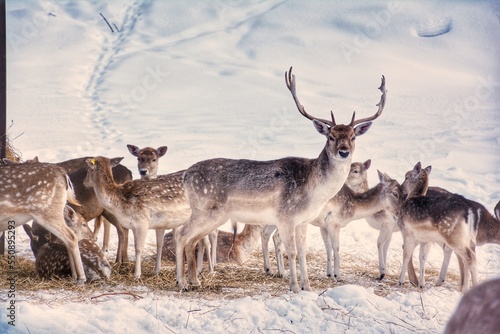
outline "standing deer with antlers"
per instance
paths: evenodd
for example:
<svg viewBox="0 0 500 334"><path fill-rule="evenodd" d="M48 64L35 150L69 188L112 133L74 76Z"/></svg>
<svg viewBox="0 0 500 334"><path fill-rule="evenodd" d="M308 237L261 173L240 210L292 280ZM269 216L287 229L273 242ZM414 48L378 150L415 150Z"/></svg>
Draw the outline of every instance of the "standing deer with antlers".
<svg viewBox="0 0 500 334"><path fill-rule="evenodd" d="M296 269L296 258L298 253L300 262L301 274L300 287L304 290L310 290L305 257L305 247L307 224L316 217L324 205L340 190L348 175L355 144L356 137L366 133L371 125L371 121L379 117L384 108L386 97L384 78L379 88L382 92L377 113L371 117L355 120L355 113L348 125L337 124L332 113L332 121L317 118L308 114L296 95L295 79L291 69L285 73L285 80L300 113L312 121L317 131L326 137L327 141L318 158L312 159L289 157L271 161L234 160L220 158L199 162L187 169L184 175L184 189L192 210L191 216L188 222L180 228L176 236L176 251L177 283L181 289L200 285L197 275L194 250L197 242L213 230L223 224L229 219L259 225L276 225L283 241L290 263L290 291L299 292ZM188 274L188 283L185 279L183 255L187 256Z"/></svg>
<svg viewBox="0 0 500 334"><path fill-rule="evenodd" d="M34 218L46 229L62 240L68 252L72 277L82 284L86 279L78 246L78 241L74 233L66 224L64 218L64 211L67 201L74 204L79 204L76 200L70 179L62 168L52 164L42 163L38 164L0 165L0 230L6 231L11 225L18 226L25 224Z"/></svg>

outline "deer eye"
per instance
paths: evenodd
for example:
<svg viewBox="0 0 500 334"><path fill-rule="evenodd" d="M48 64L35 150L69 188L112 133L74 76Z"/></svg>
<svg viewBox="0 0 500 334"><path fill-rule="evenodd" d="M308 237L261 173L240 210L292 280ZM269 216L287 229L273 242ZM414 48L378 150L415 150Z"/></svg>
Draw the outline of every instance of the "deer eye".
<svg viewBox="0 0 500 334"><path fill-rule="evenodd" d="M154 162L156 162L156 159L151 160Z"/></svg>
<svg viewBox="0 0 500 334"><path fill-rule="evenodd" d="M355 141L356 137L354 135L351 139L351 141Z"/></svg>
<svg viewBox="0 0 500 334"><path fill-rule="evenodd" d="M392 194L395 198L399 198L399 194L397 192L393 191Z"/></svg>
<svg viewBox="0 0 500 334"><path fill-rule="evenodd" d="M337 140L331 135L329 135L329 140L333 141Z"/></svg>

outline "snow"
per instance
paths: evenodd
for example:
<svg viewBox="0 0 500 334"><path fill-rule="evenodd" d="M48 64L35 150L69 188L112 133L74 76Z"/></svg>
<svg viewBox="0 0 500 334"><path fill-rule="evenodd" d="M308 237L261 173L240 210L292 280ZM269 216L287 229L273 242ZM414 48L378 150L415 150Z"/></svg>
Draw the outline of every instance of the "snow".
<svg viewBox="0 0 500 334"><path fill-rule="evenodd" d="M483 203L491 212L500 197L500 67L499 62L500 7L496 1L307 1L251 1L231 0L195 1L89 1L7 0L8 123L13 122L8 132L25 160L37 155L41 161L56 162L87 155L124 156L123 163L137 175L135 160L126 149L126 144L170 148L160 163L160 174L181 170L203 159L221 157L266 160L289 156L316 157L324 144L324 137L318 135L309 121L299 115L284 83L283 72L293 65L299 98L311 114L325 119L332 109L339 123L348 123L353 109L360 118L375 113L381 74L385 75L388 92L386 109L367 134L357 139L354 161L373 160L368 182L376 184L376 168L401 181L405 173L419 160L424 166L432 165L431 183ZM461 297L454 284L435 287L430 277L424 292L392 289L386 298L375 295L372 289L354 285L334 285L326 291L287 293L288 283L284 282L282 296L257 295L236 299L211 300L174 294L158 295L144 290L140 299L125 295L114 295L100 300L55 298L53 291L41 292L37 303L18 290L16 327L9 326L2 314L0 332L19 333L106 332L133 333L267 332L440 333ZM362 255L365 262L376 267L376 232L363 221L350 223L341 233L341 252ZM500 275L500 249L495 245L484 245L477 250L479 279L484 280ZM401 259L402 236L396 233L388 253L389 274L397 276ZM324 250L317 228L309 227L309 251ZM436 246L430 253L429 267L439 268L442 255ZM29 248L26 241L16 246L22 252ZM107 19L116 32L112 32L99 13ZM457 264L452 262L450 271L458 273ZM2 297L3 311L9 301Z"/></svg>

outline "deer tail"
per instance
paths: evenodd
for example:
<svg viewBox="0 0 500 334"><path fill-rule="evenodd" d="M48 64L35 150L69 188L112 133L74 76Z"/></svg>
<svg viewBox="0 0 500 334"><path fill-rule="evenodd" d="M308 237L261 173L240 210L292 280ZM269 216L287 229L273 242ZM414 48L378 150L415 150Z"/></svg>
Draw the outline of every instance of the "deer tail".
<svg viewBox="0 0 500 334"><path fill-rule="evenodd" d="M77 206L81 206L81 205L76 198L76 197L73 185L68 175L66 175L67 189L67 201L72 204Z"/></svg>

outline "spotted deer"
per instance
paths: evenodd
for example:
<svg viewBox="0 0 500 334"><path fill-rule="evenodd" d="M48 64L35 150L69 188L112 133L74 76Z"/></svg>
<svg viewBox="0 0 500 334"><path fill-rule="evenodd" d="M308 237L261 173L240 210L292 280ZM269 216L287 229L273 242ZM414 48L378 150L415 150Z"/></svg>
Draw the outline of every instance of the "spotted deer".
<svg viewBox="0 0 500 334"><path fill-rule="evenodd" d="M309 223L319 227L324 242L327 258L327 276L337 279L340 277L339 270L340 257L339 253L340 241L339 243L340 230L352 221L365 218L383 210L392 215L397 215L399 207L402 201L402 193L400 184L385 174L378 171L378 176L381 183L365 192L355 193L346 183L337 194L326 203L316 218ZM334 265L332 270L332 253Z"/></svg>
<svg viewBox="0 0 500 334"><path fill-rule="evenodd" d="M146 180L160 178L170 178L169 174L163 175L158 175L159 158L166 154L167 150L167 146L161 146L156 149L150 147L140 148L134 145L128 144L127 147L129 151L132 155L137 157L137 166L141 179ZM212 265L209 264L209 268L214 268L216 264L217 231L214 231L209 234L208 238L210 245L205 245L207 239L204 238L202 242L196 247L202 249L198 258L198 271L201 272L202 268L203 256L204 250L211 252Z"/></svg>
<svg viewBox="0 0 500 334"><path fill-rule="evenodd" d="M56 277L62 278L70 275L70 269L68 254L62 244L58 242L49 242L42 246L37 254L35 262L35 267L39 278L48 279ZM102 250L96 242L90 239L80 239L78 243L84 271L88 281L94 281L103 277L109 280L112 269L110 264Z"/></svg>
<svg viewBox="0 0 500 334"><path fill-rule="evenodd" d="M313 121L316 130L328 139L318 158L312 159L289 157L271 161L234 160L220 158L201 161L188 168L184 175L184 189L192 210L191 216L188 222L180 228L176 238L176 273L178 286L182 289L200 285L197 275L194 254L196 243L213 230L225 223L228 219L258 225L276 225L288 255L290 266L290 291L299 292L296 269L296 258L298 253L301 270L301 289L310 290L305 257L305 241L308 222L315 218L325 203L338 192L347 178L355 146L354 142L357 137L367 132L373 120L380 116L386 102L386 93L384 76L380 88L382 93L376 114L371 117L355 120L355 113L348 125L337 124L332 113L332 121L317 118L308 114L296 95L295 79L291 69L285 73L285 80L300 113L305 117ZM185 279L183 255L187 257L188 281Z"/></svg>
<svg viewBox="0 0 500 334"><path fill-rule="evenodd" d="M116 261L119 265L128 260L127 250L128 238L128 230L122 228L113 216L102 207L97 199L93 189L82 185L86 176L87 170L86 160L91 157L82 157L55 163L66 171L72 183L75 195L78 200L79 205L67 204L70 206L88 222L95 218L94 238L96 238L102 224L104 226L103 249L107 253L109 246L109 226L108 222L110 222L115 226L118 236L118 245ZM132 179L132 174L129 169L120 164L112 169L113 176L116 182L121 184ZM19 164L17 162L3 158L4 164ZM23 163L39 163L38 157L26 161Z"/></svg>
<svg viewBox="0 0 500 334"><path fill-rule="evenodd" d="M133 156L137 157L138 165L138 169L141 179L151 179L157 177L157 173L159 161L159 158L166 154L168 147L166 146L161 146L156 149L150 147L146 147L141 149L137 146L128 144L127 147L129 151Z"/></svg>
<svg viewBox="0 0 500 334"><path fill-rule="evenodd" d="M34 220L31 227L29 224L24 224L23 227L30 239L30 246L35 258L40 248L47 243L56 241L57 240L62 243L60 240ZM64 209L64 219L66 224L75 234L78 240L87 239L93 239L93 234L83 217L74 211L70 206L66 205Z"/></svg>
<svg viewBox="0 0 500 334"><path fill-rule="evenodd" d="M473 286L477 285L478 281L476 265L476 255L471 246L471 241L475 242L474 226L477 222L469 204L462 196L441 192L432 197L424 196L427 192L429 172L425 169L421 169L420 173L414 178L405 179L403 187L409 195L401 207L398 223L401 229L403 240L403 263L399 280L400 285L404 284L406 271L415 247L420 243L440 242L445 244L457 254L462 274L460 290L465 293L469 287L469 281L471 277ZM419 279L419 287L424 287L424 276L422 259L426 257L421 255L421 271Z"/></svg>
<svg viewBox="0 0 500 334"><path fill-rule="evenodd" d="M52 164L41 163L37 164L0 165L0 230L7 230L11 225L18 226L23 225L34 219L42 226L61 240L69 253L69 260L72 276L80 283L84 283L86 279L78 247L78 242L74 232L66 224L64 218L64 209L67 202L78 204L69 178L61 167Z"/></svg>
<svg viewBox="0 0 500 334"><path fill-rule="evenodd" d="M136 258L134 273L135 278L141 278L141 259L146 239L148 229L156 230L157 254L154 275L159 274L161 267L161 258L164 233L166 229L174 229L185 223L189 218L191 211L183 190L182 179L184 171L180 171L158 179L140 180L133 180L120 185L115 183L111 171L112 167L117 165L123 158L110 159L103 157L97 157L87 160L87 176L84 182L86 186L93 187L97 197L102 206L112 214L124 228L132 230L134 237L135 252ZM208 261L210 271L212 271L211 261Z"/></svg>

